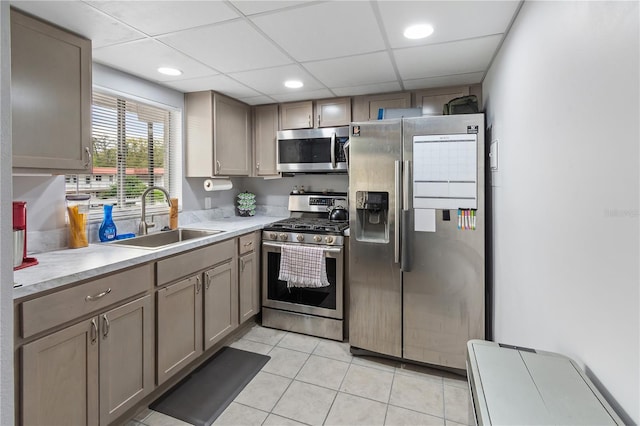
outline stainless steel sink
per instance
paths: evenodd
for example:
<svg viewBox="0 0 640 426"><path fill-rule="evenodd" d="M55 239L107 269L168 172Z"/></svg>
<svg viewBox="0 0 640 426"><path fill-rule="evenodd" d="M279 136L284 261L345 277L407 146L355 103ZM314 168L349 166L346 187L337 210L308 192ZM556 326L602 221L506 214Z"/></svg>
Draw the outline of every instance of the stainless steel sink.
<svg viewBox="0 0 640 426"><path fill-rule="evenodd" d="M155 249L173 244L214 235L225 231L217 230L209 230L187 229L179 228L171 231L162 231L151 234L136 237L127 239L119 240L110 243L111 245L140 248Z"/></svg>

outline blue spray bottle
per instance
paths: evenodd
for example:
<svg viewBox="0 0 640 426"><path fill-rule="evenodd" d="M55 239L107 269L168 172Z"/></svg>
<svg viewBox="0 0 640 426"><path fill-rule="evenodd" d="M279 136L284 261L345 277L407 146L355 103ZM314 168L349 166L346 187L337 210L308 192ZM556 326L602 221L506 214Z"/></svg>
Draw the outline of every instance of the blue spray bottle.
<svg viewBox="0 0 640 426"><path fill-rule="evenodd" d="M117 229L112 217L112 213L113 205L104 205L104 217L99 229L99 238L101 242L111 241L116 239L117 233Z"/></svg>

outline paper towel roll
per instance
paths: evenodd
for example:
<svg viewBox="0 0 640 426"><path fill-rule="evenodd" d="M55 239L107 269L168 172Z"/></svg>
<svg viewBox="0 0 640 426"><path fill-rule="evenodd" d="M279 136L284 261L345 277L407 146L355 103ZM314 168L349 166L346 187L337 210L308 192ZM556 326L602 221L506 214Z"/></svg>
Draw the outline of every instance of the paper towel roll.
<svg viewBox="0 0 640 426"><path fill-rule="evenodd" d="M211 191L228 190L233 188L232 182L228 179L206 179L204 182L204 187L205 191Z"/></svg>

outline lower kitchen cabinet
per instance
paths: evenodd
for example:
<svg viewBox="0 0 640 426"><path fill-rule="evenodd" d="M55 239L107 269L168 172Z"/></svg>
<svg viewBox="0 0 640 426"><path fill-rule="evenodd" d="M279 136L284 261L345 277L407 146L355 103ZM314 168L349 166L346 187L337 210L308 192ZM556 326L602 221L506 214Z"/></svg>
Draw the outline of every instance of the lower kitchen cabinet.
<svg viewBox="0 0 640 426"><path fill-rule="evenodd" d="M157 291L157 384L159 385L199 356L203 352L202 345L202 298L201 293L202 287L201 274L197 274Z"/></svg>
<svg viewBox="0 0 640 426"><path fill-rule="evenodd" d="M60 425L67 424L72 425L99 424L98 372L99 368L98 330L97 317L74 325L23 346L22 351L22 424L27 425Z"/></svg>
<svg viewBox="0 0 640 426"><path fill-rule="evenodd" d="M100 326L99 332L100 338L99 348L100 364L100 425L106 425L110 423L133 406L153 389L154 383L155 350L154 345L154 317L152 297L148 295L99 316Z"/></svg>
<svg viewBox="0 0 640 426"><path fill-rule="evenodd" d="M205 337L204 342L205 350L210 348L238 326L238 291L235 264L232 258L226 262L205 272L204 311L204 333Z"/></svg>
<svg viewBox="0 0 640 426"><path fill-rule="evenodd" d="M260 298L259 265L259 258L257 252L257 248L260 244L260 233L256 232L245 236L240 237L239 242L238 278L239 312L239 320L240 325L253 316L260 312Z"/></svg>
<svg viewBox="0 0 640 426"><path fill-rule="evenodd" d="M151 296L146 296L41 338L22 347L22 421L24 425L61 424L97 424L106 425L130 408L152 390L153 384L153 310Z"/></svg>

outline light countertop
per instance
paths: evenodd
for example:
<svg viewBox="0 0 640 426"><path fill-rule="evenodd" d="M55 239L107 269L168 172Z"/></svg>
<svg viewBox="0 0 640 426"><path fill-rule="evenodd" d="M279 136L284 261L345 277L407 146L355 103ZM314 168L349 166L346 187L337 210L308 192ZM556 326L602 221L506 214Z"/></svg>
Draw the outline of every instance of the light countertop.
<svg viewBox="0 0 640 426"><path fill-rule="evenodd" d="M115 246L109 243L90 244L87 248L67 249L35 254L39 264L14 272L14 285L13 296L14 300L25 298L44 291L125 269L179 253L188 250L204 246L261 229L266 225L277 221L286 217L262 216L252 217L233 217L210 221L189 224L181 227L185 228L209 230L220 230L224 232L210 236L186 241L155 249L138 248L123 246Z"/></svg>

